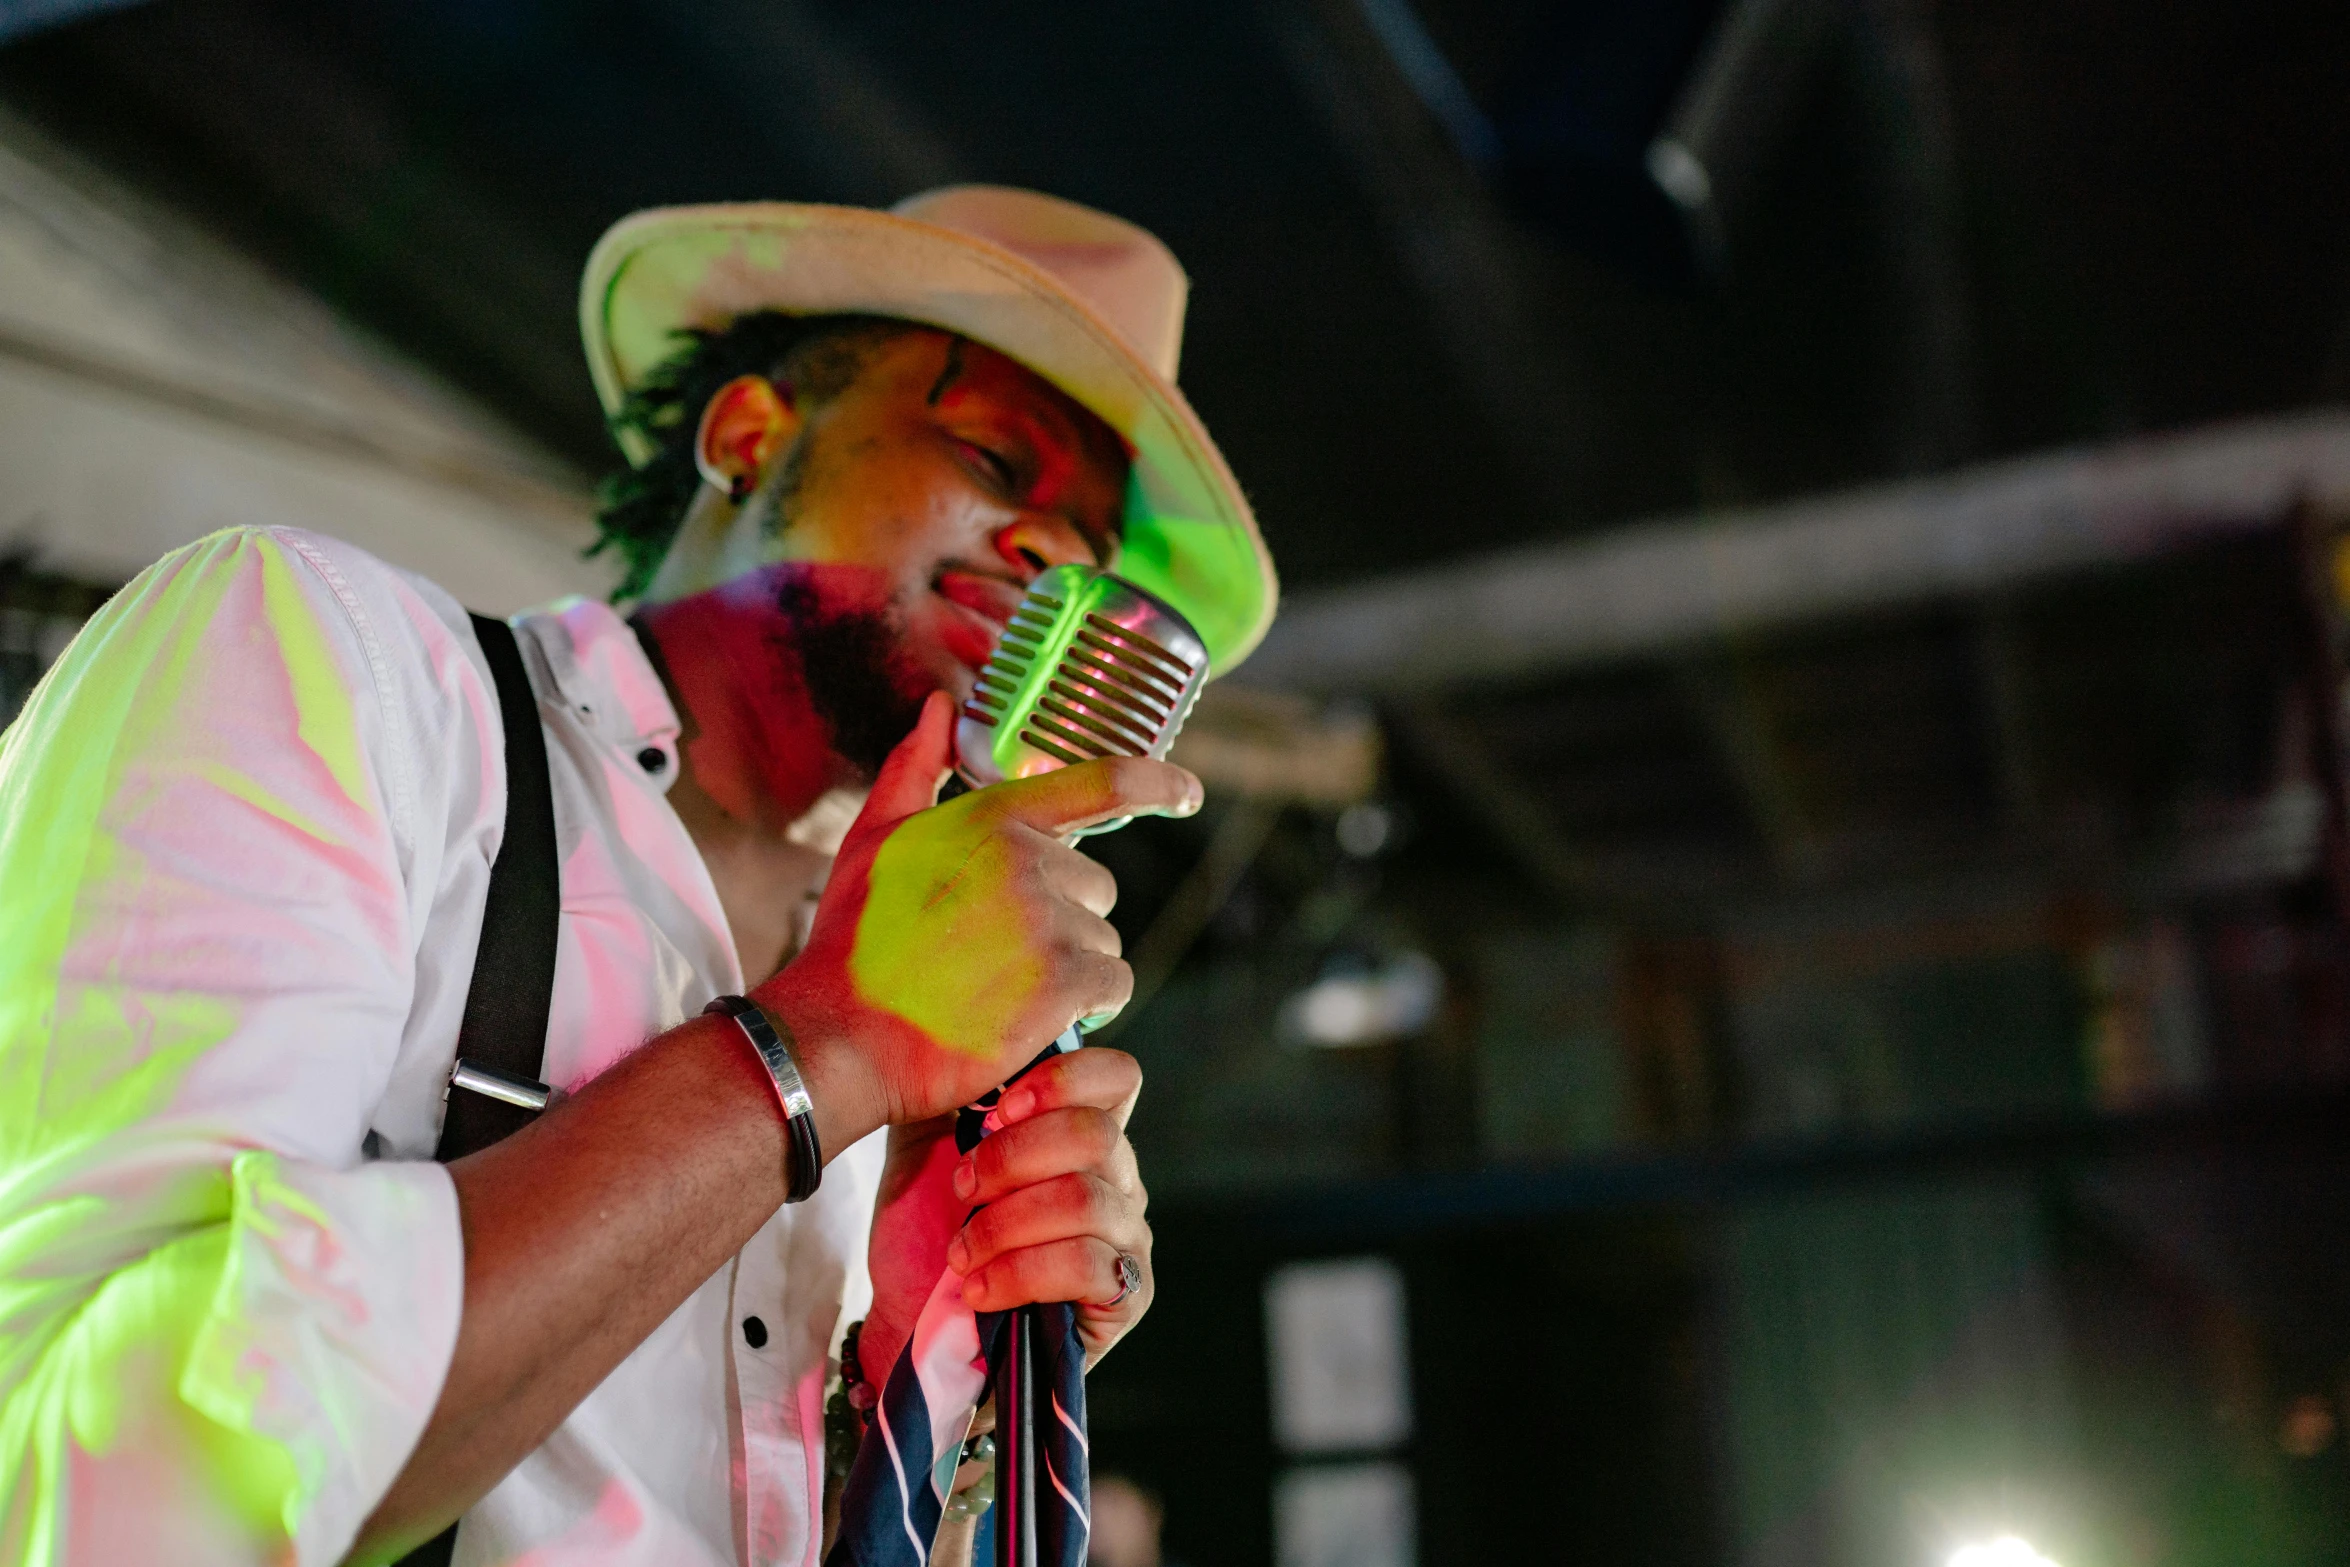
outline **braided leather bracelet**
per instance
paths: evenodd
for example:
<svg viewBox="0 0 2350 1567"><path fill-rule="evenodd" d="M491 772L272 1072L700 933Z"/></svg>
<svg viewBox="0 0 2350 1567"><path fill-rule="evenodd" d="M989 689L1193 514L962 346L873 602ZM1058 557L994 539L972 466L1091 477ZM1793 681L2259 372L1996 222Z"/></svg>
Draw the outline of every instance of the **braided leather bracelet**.
<svg viewBox="0 0 2350 1567"><path fill-rule="evenodd" d="M814 1122L812 1102L787 1043L788 1035L762 1007L740 995L721 995L704 1008L705 1015L718 1014L733 1018L769 1072L786 1117L791 1151L787 1172L787 1203L803 1202L817 1191L824 1167Z"/></svg>

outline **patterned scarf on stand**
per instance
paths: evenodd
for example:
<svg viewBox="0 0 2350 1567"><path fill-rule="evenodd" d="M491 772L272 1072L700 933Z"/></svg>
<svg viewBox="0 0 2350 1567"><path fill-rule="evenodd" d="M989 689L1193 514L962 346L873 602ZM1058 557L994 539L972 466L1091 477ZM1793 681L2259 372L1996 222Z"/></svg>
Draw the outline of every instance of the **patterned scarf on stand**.
<svg viewBox="0 0 2350 1567"><path fill-rule="evenodd" d="M839 1533L824 1567L926 1567L974 1414L989 1390L989 1368L1003 1352L1014 1326L1012 1312L975 1313L961 1300L961 1277L944 1272L920 1313L912 1339L889 1372L841 1496ZM1091 1523L1083 1348L1072 1306L1054 1303L1034 1308L1037 1567L1084 1567ZM995 1128L993 1112L1001 1087L958 1114L958 1150L966 1153ZM1078 1046L1079 1036L1073 1028L1037 1061Z"/></svg>

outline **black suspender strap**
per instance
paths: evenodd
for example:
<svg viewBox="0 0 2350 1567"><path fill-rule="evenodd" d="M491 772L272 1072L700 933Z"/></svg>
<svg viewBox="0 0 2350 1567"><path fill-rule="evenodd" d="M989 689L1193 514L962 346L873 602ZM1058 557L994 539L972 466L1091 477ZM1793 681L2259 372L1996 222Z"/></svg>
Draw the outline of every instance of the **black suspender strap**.
<svg viewBox="0 0 2350 1567"><path fill-rule="evenodd" d="M559 911L559 863L547 753L537 705L513 630L502 621L474 614L472 621L493 675L503 724L508 801L503 838L492 868L473 975L460 1026L457 1057L435 1158L446 1163L489 1146L528 1123L545 1101L542 1074L556 960ZM397 1567L449 1567L458 1528L454 1525L401 1559Z"/></svg>
<svg viewBox="0 0 2350 1567"><path fill-rule="evenodd" d="M493 674L503 722L508 796L503 841L492 867L474 971L460 1027L455 1085L450 1091L436 1158L445 1163L484 1148L526 1125L537 1109L524 1107L542 1072L555 972L559 907L559 864L545 740L536 702L513 630L503 622L475 614L472 620Z"/></svg>

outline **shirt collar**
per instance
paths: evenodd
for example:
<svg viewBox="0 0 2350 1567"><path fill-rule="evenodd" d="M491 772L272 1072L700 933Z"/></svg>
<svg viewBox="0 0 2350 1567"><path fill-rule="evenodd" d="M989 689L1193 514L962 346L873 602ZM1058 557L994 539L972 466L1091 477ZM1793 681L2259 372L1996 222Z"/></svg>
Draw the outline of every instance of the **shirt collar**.
<svg viewBox="0 0 2350 1567"><path fill-rule="evenodd" d="M665 792L676 775L680 721L663 683L630 625L609 604L573 596L521 617L517 626L531 635L543 653L559 694L580 724L602 741L638 753L655 748L663 754L663 766L645 770Z"/></svg>

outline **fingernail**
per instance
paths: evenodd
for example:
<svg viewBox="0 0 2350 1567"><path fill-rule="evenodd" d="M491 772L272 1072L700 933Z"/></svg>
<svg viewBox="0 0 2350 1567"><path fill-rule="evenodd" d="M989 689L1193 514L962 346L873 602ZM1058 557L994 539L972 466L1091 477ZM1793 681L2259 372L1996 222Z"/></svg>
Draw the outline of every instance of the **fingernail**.
<svg viewBox="0 0 2350 1567"><path fill-rule="evenodd" d="M967 1238L959 1232L951 1239L947 1251L947 1260L950 1270L959 1275L968 1274L970 1262L970 1248Z"/></svg>
<svg viewBox="0 0 2350 1567"><path fill-rule="evenodd" d="M1000 1112L1002 1123L1007 1125L1025 1118L1033 1111L1036 1105L1036 1096L1033 1090L1023 1089L1012 1090L1000 1102Z"/></svg>
<svg viewBox="0 0 2350 1567"><path fill-rule="evenodd" d="M952 1176L952 1184L955 1194L960 1198L968 1198L976 1187L976 1174L973 1160L966 1158L956 1166Z"/></svg>
<svg viewBox="0 0 2350 1567"><path fill-rule="evenodd" d="M1204 802L1204 788L1195 781L1187 790L1180 814L1186 817L1200 810Z"/></svg>

